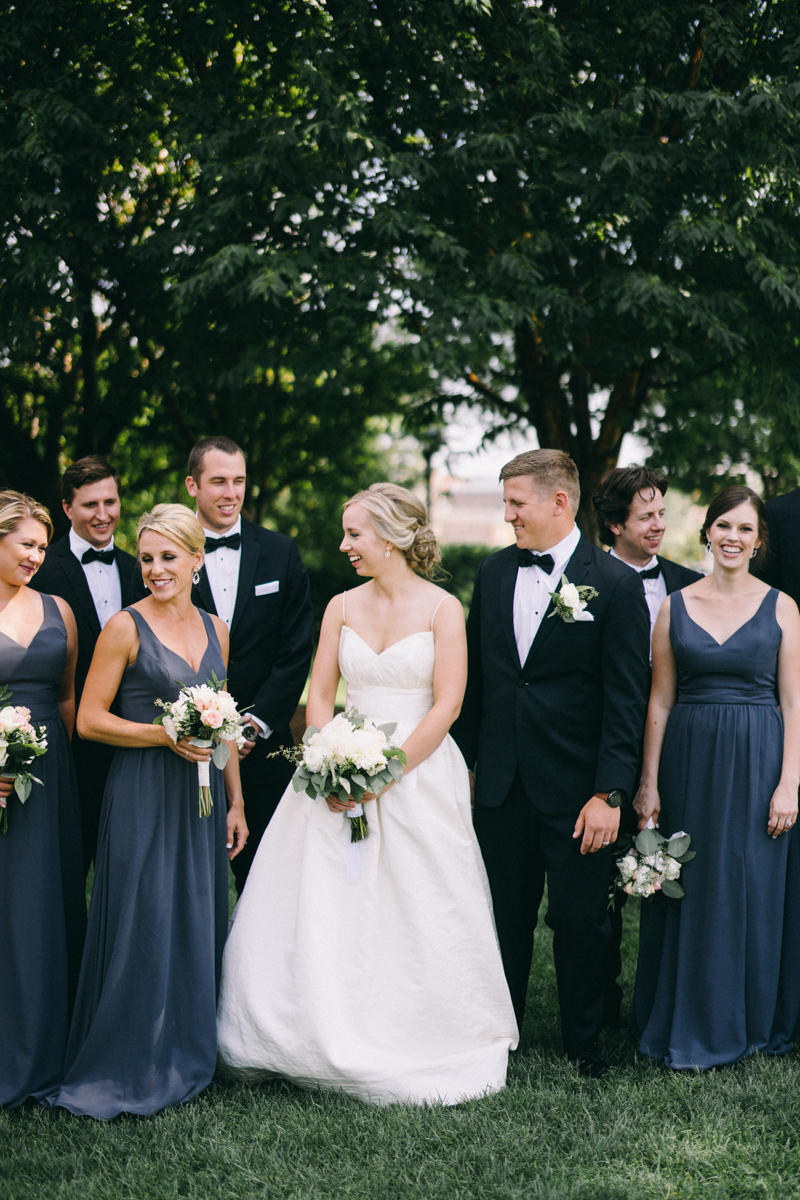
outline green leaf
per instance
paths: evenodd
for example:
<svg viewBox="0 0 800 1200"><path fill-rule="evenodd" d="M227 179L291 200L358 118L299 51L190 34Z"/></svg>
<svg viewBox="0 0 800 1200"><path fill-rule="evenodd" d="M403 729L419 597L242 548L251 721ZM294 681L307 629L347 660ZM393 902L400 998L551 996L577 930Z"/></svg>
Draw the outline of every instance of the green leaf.
<svg viewBox="0 0 800 1200"><path fill-rule="evenodd" d="M687 863L693 859L696 855L696 851L690 850L683 855L679 857L675 856L677 862L683 864Z"/></svg>
<svg viewBox="0 0 800 1200"><path fill-rule="evenodd" d="M685 834L681 837L674 837L668 840L665 848L671 857L678 859L689 850L691 839L690 835Z"/></svg>
<svg viewBox="0 0 800 1200"><path fill-rule="evenodd" d="M390 738L394 733L397 727L397 722L391 722L393 723L388 723L378 726L379 730L384 733L387 738Z"/></svg>
<svg viewBox="0 0 800 1200"><path fill-rule="evenodd" d="M27 777L18 776L15 781L14 785L14 789L21 802L25 803L30 795L32 788L32 783L31 778Z"/></svg>
<svg viewBox="0 0 800 1200"><path fill-rule="evenodd" d="M651 829L644 829L638 833L635 839L634 844L637 850L644 855L651 855L656 853L663 838L660 839L656 831Z"/></svg>
<svg viewBox="0 0 800 1200"><path fill-rule="evenodd" d="M211 760L218 769L223 770L229 760L230 754L230 750L228 746L221 742L219 742L212 753Z"/></svg>
<svg viewBox="0 0 800 1200"><path fill-rule="evenodd" d="M684 890L678 882L674 880L665 880L662 884L661 892L669 898L678 899L683 898L685 894Z"/></svg>

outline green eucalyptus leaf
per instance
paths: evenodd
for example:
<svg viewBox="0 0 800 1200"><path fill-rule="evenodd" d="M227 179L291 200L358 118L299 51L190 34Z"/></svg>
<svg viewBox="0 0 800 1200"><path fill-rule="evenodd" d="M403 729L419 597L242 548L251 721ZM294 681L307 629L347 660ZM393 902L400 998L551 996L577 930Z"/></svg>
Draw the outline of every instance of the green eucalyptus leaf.
<svg viewBox="0 0 800 1200"><path fill-rule="evenodd" d="M674 837L668 840L666 848L671 857L678 859L689 850L691 839L690 835L684 834L680 837Z"/></svg>
<svg viewBox="0 0 800 1200"><path fill-rule="evenodd" d="M676 861L682 864L688 863L690 861L696 856L696 851L690 850L684 854L679 857L676 856Z"/></svg>
<svg viewBox="0 0 800 1200"><path fill-rule="evenodd" d="M17 777L14 785L14 789L19 798L22 803L26 802L32 790L32 782L30 777Z"/></svg>
<svg viewBox="0 0 800 1200"><path fill-rule="evenodd" d="M230 757L230 750L228 746L221 742L217 744L210 759L219 770L223 770L227 763Z"/></svg>
<svg viewBox="0 0 800 1200"><path fill-rule="evenodd" d="M684 890L678 882L674 880L665 880L662 884L661 892L669 898L678 899L683 898L685 894Z"/></svg>
<svg viewBox="0 0 800 1200"><path fill-rule="evenodd" d="M634 844L639 853L646 855L651 855L656 853L659 848L659 838L655 830L649 829L644 829L638 833L635 839Z"/></svg>
<svg viewBox="0 0 800 1200"><path fill-rule="evenodd" d="M394 733L397 727L397 722L391 722L393 723L388 723L378 726L379 730L384 733L387 738L390 738Z"/></svg>

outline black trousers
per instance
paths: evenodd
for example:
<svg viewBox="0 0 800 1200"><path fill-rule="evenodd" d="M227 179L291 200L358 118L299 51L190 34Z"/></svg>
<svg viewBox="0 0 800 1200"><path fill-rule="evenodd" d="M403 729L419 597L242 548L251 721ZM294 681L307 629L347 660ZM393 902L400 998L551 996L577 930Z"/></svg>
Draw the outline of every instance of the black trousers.
<svg viewBox="0 0 800 1200"><path fill-rule="evenodd" d="M248 825L249 835L245 848L231 862L238 895L242 893L249 871L264 832L295 770L294 764L282 756L271 758L270 755L284 746L290 747L294 744L290 731L275 731L269 739L258 738L255 746L244 760L239 760L246 820Z"/></svg>
<svg viewBox="0 0 800 1200"><path fill-rule="evenodd" d="M83 865L84 877L87 877L96 853L102 804L106 782L115 751L115 747L82 739L75 733L72 740L72 749L78 787L81 819Z"/></svg>
<svg viewBox="0 0 800 1200"><path fill-rule="evenodd" d="M568 1057L575 1058L592 1045L604 1023L605 984L611 940L611 924L607 907L611 848L588 855L580 855L580 840L572 837L576 817L543 813L531 802L518 773L504 802L496 808L475 806L475 827L489 878L502 959L518 1023L522 1027L532 957L534 933L546 878L548 887L548 909L545 921L554 933L554 952L563 1042Z"/></svg>

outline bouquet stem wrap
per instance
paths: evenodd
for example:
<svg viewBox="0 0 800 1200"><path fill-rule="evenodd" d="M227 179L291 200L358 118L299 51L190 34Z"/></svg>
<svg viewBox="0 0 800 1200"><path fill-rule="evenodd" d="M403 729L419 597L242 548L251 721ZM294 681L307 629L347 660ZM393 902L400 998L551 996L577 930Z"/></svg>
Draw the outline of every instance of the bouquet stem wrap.
<svg viewBox="0 0 800 1200"><path fill-rule="evenodd" d="M210 787L210 774L211 760L198 762L199 806L199 816L210 816L213 805L213 800ZM213 739L203 739L194 737L190 739L193 745L204 748L210 748L214 744Z"/></svg>

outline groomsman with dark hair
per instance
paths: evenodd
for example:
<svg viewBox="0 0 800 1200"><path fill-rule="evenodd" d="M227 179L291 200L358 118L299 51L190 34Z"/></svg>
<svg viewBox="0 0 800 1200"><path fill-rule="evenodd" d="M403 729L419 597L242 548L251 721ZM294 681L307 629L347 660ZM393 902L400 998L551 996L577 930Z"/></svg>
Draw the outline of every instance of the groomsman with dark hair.
<svg viewBox="0 0 800 1200"><path fill-rule="evenodd" d="M78 630L78 652L75 681L76 711L100 632L112 615L147 595L134 557L114 545L114 534L120 518L119 474L103 457L92 455L73 462L64 473L61 484L62 506L70 524L70 532L47 548L45 560L30 584L39 591L64 598L73 610ZM88 874L96 848L104 789L115 747L81 739L76 730L72 742L81 809L84 872Z"/></svg>
<svg viewBox="0 0 800 1200"><path fill-rule="evenodd" d="M786 593L800 606L800 488L765 501L769 536L767 553L760 566L751 565L751 572L770 586Z"/></svg>
<svg viewBox="0 0 800 1200"><path fill-rule="evenodd" d="M487 557L478 570L467 629L469 672L465 699L452 733L475 777L475 827L489 877L500 948L518 1023L522 1027L538 909L548 880L547 922L554 933L554 954L565 1052L584 1075L601 1076L607 1068L596 1039L603 1025L605 992L604 969L611 933L607 904L612 845L617 836L620 806L631 798L638 773L649 686L648 648L649 620L642 585L634 573L586 539L574 523L581 493L575 463L561 451L545 449L519 454L501 471L507 520L515 528L516 544ZM563 588L564 575L570 585L596 589L584 610L576 609L572 587L557 607L550 597Z"/></svg>
<svg viewBox="0 0 800 1200"><path fill-rule="evenodd" d="M293 539L241 518L246 482L246 462L238 444L225 437L209 437L195 444L189 458L186 485L206 533L205 562L193 592L194 603L225 621L231 634L227 686L242 711L249 713L254 735L240 752L240 769L249 835L247 845L231 864L240 895L260 840L292 775L293 766L284 758L269 755L294 743L289 727L307 679L313 647L313 615L307 575Z"/></svg>
<svg viewBox="0 0 800 1200"><path fill-rule="evenodd" d="M659 608L666 596L702 578L701 573L676 563L658 554L666 527L664 497L670 485L666 475L657 469L633 466L611 470L603 477L592 498L598 522L598 532L601 542L611 547L610 553L639 573L643 583L650 616L651 634Z"/></svg>
<svg viewBox="0 0 800 1200"><path fill-rule="evenodd" d="M610 547L610 554L636 571L642 580L650 618L651 635L659 609L666 596L701 578L701 573L671 561L658 553L666 528L664 497L670 483L663 472L653 468L633 466L611 470L603 477L592 498L601 542ZM627 898L623 892L617 891L611 917L612 932L605 967L606 984L604 1022L611 1026L618 1020L622 999L622 990L617 981L621 972L622 909ZM626 805L621 817L622 831L634 835L639 824L631 806Z"/></svg>

